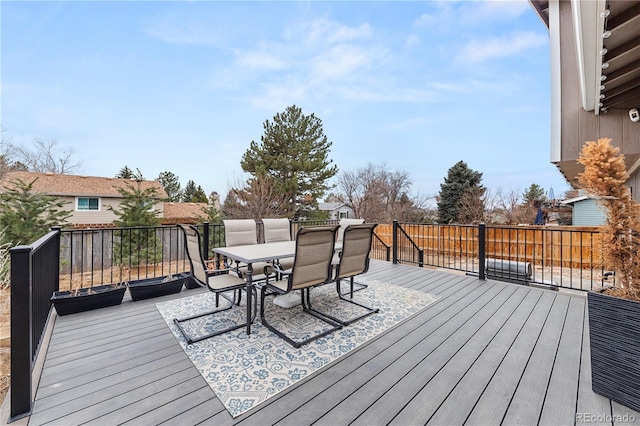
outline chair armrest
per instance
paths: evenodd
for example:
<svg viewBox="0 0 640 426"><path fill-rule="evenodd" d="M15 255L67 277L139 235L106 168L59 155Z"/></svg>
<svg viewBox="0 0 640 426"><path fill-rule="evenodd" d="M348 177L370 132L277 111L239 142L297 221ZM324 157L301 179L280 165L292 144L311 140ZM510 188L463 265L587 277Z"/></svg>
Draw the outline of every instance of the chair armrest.
<svg viewBox="0 0 640 426"><path fill-rule="evenodd" d="M232 272L236 273L235 269L231 268L225 268L223 269L207 269L206 273L209 276L219 275L224 274L228 274ZM239 277L242 278L244 277Z"/></svg>

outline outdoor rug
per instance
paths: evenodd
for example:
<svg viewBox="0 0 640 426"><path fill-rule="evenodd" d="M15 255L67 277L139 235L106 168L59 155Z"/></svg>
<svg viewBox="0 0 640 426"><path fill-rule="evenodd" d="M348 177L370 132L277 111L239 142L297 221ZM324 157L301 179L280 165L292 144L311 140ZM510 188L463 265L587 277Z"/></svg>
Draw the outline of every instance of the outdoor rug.
<svg viewBox="0 0 640 426"><path fill-rule="evenodd" d="M251 328L251 335L247 336L246 327L192 344L187 344L185 339L173 322L173 318L182 318L213 310L215 294L209 292L157 304L157 308L188 356L232 416L237 417L298 382L310 377L351 351L384 332L390 330L436 301L437 297L429 294L358 276L358 281L369 286L354 293L354 299L370 306L380 308L380 312L364 318L339 330L296 349L261 324L259 313ZM308 314L303 314L300 306L287 309L281 308L272 303L273 297L268 297L267 320L276 327L298 340L327 326ZM338 299L334 283L311 289L313 306L320 310L344 319L357 315L363 309L352 304ZM241 323L247 317L243 298L242 308L235 307L223 312L183 323L192 337L228 326L231 321ZM349 286L343 282L344 290Z"/></svg>

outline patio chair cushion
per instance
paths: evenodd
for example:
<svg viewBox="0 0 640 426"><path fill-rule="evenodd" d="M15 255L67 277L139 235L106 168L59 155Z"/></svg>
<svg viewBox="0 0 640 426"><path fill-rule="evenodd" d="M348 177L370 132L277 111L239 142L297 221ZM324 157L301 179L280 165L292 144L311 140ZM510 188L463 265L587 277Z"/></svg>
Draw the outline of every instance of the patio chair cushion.
<svg viewBox="0 0 640 426"><path fill-rule="evenodd" d="M256 224L253 219L233 219L229 220L223 220L225 233L225 245L229 247L241 245L257 244L257 233Z"/></svg>
<svg viewBox="0 0 640 426"><path fill-rule="evenodd" d="M264 242L267 243L274 242L291 241L291 237L290 224L289 219L285 218L264 218L262 219L264 231Z"/></svg>

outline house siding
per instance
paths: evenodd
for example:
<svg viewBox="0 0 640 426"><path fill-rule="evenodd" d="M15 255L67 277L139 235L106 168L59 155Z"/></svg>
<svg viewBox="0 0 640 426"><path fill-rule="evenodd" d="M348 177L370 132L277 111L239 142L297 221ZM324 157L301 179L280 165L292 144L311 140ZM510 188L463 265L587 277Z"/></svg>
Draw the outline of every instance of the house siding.
<svg viewBox="0 0 640 426"><path fill-rule="evenodd" d="M576 202L573 204L572 225L577 226L599 226L604 224L606 220L606 214L602 206L599 205L595 199L586 199L581 201Z"/></svg>
<svg viewBox="0 0 640 426"><path fill-rule="evenodd" d="M587 141L595 141L601 138L611 138L614 146L618 147L625 156L626 164L628 171L640 157L640 125L629 120L627 109L611 108L605 113L596 114L592 111L585 111L582 107L573 19L572 12L573 2L560 0L559 5L560 63L561 109L555 114L560 114L561 132L561 160L557 164L561 172L567 177L570 184L575 185L574 177L582 171L582 167L576 163L582 148ZM634 190L633 196L636 201L640 201L640 191ZM637 173L634 171L635 179L629 184L637 187Z"/></svg>

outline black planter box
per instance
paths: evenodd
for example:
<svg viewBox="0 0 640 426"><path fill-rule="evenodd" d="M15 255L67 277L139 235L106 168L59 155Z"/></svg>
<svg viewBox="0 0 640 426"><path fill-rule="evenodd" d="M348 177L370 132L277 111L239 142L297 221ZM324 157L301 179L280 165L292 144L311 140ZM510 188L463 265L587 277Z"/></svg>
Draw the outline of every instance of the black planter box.
<svg viewBox="0 0 640 426"><path fill-rule="evenodd" d="M128 284L130 295L134 301L146 299L180 292L190 277L190 274L184 273L178 273L170 276L171 279L167 279L169 276L157 277L146 279L131 281Z"/></svg>
<svg viewBox="0 0 640 426"><path fill-rule="evenodd" d="M126 286L110 284L81 289L73 292L65 291L54 292L53 296L50 299L54 305L58 315L65 315L111 306L119 305L122 301L126 290Z"/></svg>
<svg viewBox="0 0 640 426"><path fill-rule="evenodd" d="M591 355L592 383L592 390L597 393L636 411L640 411L640 302L615 297L595 292L588 292L588 303Z"/></svg>
<svg viewBox="0 0 640 426"><path fill-rule="evenodd" d="M188 289L193 289L200 288L203 286L200 286L196 280L195 280L191 274L189 274L188 278L185 284L185 287Z"/></svg>

